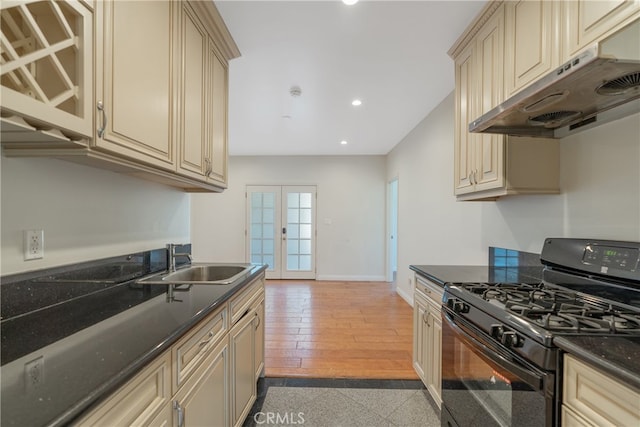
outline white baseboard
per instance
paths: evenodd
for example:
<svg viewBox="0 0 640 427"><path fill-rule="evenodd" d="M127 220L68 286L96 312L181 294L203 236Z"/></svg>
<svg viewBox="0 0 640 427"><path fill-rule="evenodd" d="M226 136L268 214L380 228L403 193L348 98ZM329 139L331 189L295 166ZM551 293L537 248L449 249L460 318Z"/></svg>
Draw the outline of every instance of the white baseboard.
<svg viewBox="0 0 640 427"><path fill-rule="evenodd" d="M396 287L396 291L398 295L404 299L409 305L413 306L413 295L409 294L405 291L402 289L398 287Z"/></svg>
<svg viewBox="0 0 640 427"><path fill-rule="evenodd" d="M315 280L324 281L371 281L386 282L386 276L382 275L378 276L351 276L329 275L317 275Z"/></svg>

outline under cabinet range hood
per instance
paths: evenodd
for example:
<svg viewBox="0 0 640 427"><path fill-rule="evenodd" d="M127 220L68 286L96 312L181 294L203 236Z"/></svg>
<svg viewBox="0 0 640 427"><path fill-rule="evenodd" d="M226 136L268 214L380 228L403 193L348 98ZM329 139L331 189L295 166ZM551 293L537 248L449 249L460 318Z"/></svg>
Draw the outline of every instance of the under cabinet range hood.
<svg viewBox="0 0 640 427"><path fill-rule="evenodd" d="M523 136L558 138L632 114L640 112L640 19L610 37L592 46L469 124L469 131L479 133L493 133Z"/></svg>

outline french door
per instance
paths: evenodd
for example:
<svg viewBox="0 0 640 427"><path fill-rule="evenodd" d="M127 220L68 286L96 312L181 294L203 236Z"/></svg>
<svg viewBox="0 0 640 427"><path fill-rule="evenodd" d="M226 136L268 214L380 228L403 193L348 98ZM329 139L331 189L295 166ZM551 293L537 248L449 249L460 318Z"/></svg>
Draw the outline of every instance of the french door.
<svg viewBox="0 0 640 427"><path fill-rule="evenodd" d="M247 186L246 196L247 202L246 237L247 259L253 263L268 264L266 279L315 279L316 198L316 186Z"/></svg>

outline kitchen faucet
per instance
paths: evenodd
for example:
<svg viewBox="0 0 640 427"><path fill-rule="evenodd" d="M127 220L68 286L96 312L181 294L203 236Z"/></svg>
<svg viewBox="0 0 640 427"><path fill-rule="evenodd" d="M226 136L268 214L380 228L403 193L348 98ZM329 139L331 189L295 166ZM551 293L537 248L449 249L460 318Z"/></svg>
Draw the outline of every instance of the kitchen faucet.
<svg viewBox="0 0 640 427"><path fill-rule="evenodd" d="M182 246L177 244L171 243L167 244L168 258L168 268L169 272L176 272L176 263L175 261L176 257L185 257L192 261L192 257L190 253L186 252L180 252L176 253L176 246Z"/></svg>

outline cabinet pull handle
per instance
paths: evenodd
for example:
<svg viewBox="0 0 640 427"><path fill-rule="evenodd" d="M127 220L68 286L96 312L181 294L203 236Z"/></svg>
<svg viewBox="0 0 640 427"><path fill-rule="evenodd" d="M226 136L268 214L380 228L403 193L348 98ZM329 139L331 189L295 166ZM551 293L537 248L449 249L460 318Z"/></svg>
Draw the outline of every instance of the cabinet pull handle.
<svg viewBox="0 0 640 427"><path fill-rule="evenodd" d="M98 111L102 111L102 127L97 130L97 134L101 139L104 135L106 129L107 123L107 118L103 103L102 101L98 101L97 106Z"/></svg>
<svg viewBox="0 0 640 427"><path fill-rule="evenodd" d="M425 311L422 316L423 318L423 322L427 324L428 326L428 316L426 311Z"/></svg>
<svg viewBox="0 0 640 427"><path fill-rule="evenodd" d="M178 401L173 401L173 407L175 411L176 409L177 415L178 427L184 427L184 423L185 419L184 414L184 410Z"/></svg>
<svg viewBox="0 0 640 427"><path fill-rule="evenodd" d="M257 322L255 327L256 331L260 325L261 321L260 316L259 318L258 313L255 313L255 320L257 320Z"/></svg>
<svg viewBox="0 0 640 427"><path fill-rule="evenodd" d="M200 342L199 345L200 347L204 346L210 342L214 336L214 332L212 331L210 331L206 339Z"/></svg>
<svg viewBox="0 0 640 427"><path fill-rule="evenodd" d="M210 177L210 176L212 172L212 163L208 156L204 158L206 167L205 174L206 177Z"/></svg>

